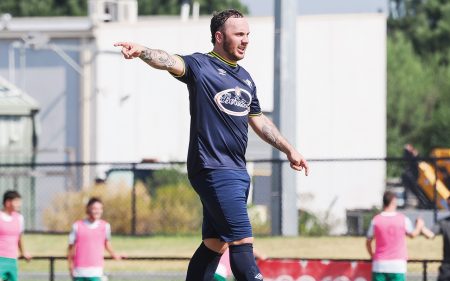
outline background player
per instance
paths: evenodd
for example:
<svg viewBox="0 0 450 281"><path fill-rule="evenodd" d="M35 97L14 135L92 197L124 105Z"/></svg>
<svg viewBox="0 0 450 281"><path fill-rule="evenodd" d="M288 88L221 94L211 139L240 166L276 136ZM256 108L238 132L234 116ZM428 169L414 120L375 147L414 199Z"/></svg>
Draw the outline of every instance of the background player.
<svg viewBox="0 0 450 281"><path fill-rule="evenodd" d="M19 252L28 262L31 258L31 256L25 252L22 240L22 234L24 230L24 217L19 213L21 205L21 195L16 191L5 191L3 198L3 208L0 212L0 280L7 281L14 281L18 280L18 272L17 259Z"/></svg>
<svg viewBox="0 0 450 281"><path fill-rule="evenodd" d="M68 259L70 274L75 281L100 281L103 275L104 257L105 248L115 260L120 260L121 256L116 254L113 250L111 243L111 228L109 223L101 219L103 212L103 203L99 198L93 197L88 202L86 208L87 219L77 221L73 224L71 233L69 235Z"/></svg>
<svg viewBox="0 0 450 281"><path fill-rule="evenodd" d="M423 220L419 218L414 229L410 220L402 214L396 212L397 206L397 200L394 193L390 191L386 191L383 196L383 211L372 219L367 235L366 247L369 254L372 259L372 281L401 281L406 280L407 264L407 255L406 236L413 238L419 235L424 224ZM373 239L376 242L375 253L372 248Z"/></svg>

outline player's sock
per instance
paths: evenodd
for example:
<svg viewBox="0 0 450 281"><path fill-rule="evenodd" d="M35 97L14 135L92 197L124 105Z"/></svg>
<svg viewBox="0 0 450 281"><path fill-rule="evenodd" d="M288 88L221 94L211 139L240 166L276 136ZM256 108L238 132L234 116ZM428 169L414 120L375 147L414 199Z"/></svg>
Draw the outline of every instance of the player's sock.
<svg viewBox="0 0 450 281"><path fill-rule="evenodd" d="M213 280L215 272L220 260L222 254L218 253L207 248L203 241L194 254L190 261L187 272L186 281L209 281Z"/></svg>
<svg viewBox="0 0 450 281"><path fill-rule="evenodd" d="M255 258L253 252L253 245L249 243L248 244L234 245L229 245L230 257L230 263L233 274L237 281L262 281L263 277L258 268L256 264Z"/></svg>

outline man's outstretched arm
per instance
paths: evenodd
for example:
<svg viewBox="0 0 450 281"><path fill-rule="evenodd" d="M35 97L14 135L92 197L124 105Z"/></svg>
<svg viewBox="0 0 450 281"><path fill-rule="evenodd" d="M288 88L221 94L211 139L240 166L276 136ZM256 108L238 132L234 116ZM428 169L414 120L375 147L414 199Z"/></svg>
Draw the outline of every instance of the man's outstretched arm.
<svg viewBox="0 0 450 281"><path fill-rule="evenodd" d="M291 145L288 142L281 134L272 121L263 114L249 117L249 123L255 132L265 141L286 154L287 157L290 162L291 168L298 171L305 169L305 175L308 175L309 169L307 162L301 154Z"/></svg>
<svg viewBox="0 0 450 281"><path fill-rule="evenodd" d="M184 63L180 57L175 55L170 54L165 51L157 49L151 49L147 47L134 43L126 42L118 42L113 45L117 47L122 47L121 51L125 59L139 58L145 62L152 67L157 69L166 70L170 72L175 75L180 76L184 74L185 68Z"/></svg>

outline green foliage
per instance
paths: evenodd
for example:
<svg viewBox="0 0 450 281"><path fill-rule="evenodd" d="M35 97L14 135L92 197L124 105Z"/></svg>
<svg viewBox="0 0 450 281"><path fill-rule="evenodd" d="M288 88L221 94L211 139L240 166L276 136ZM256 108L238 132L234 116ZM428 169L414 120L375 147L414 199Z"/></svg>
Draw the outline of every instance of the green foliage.
<svg viewBox="0 0 450 281"><path fill-rule="evenodd" d="M161 186L157 189L154 196L150 196L145 186L139 183L136 184L136 233L141 234L197 234L201 231L202 215L202 205L197 195L190 185L181 181L176 184ZM55 196L50 205L44 212L43 221L46 228L51 231L69 231L74 221L85 218L85 205L89 197L94 196L100 197L104 203L104 219L111 223L113 232L127 234L131 233L132 211L132 197L131 188L122 184L115 186L98 185L85 191L75 192L66 192Z"/></svg>
<svg viewBox="0 0 450 281"><path fill-rule="evenodd" d="M10 13L15 17L38 16L85 16L87 13L87 6L88 0L0 0L0 14L5 13ZM183 0L138 0L138 9L139 15L176 15L180 14L180 8ZM213 11L219 11L224 9L233 8L240 10L244 13L248 13L248 8L237 0L199 0L201 14L212 14Z"/></svg>
<svg viewBox="0 0 450 281"><path fill-rule="evenodd" d="M368 212L363 215L363 229L364 233L367 233L368 229L369 229L370 223L374 216L381 212L381 210L374 206L368 211Z"/></svg>
<svg viewBox="0 0 450 281"><path fill-rule="evenodd" d="M450 97L449 67L441 65L438 56L422 57L415 53L412 44L404 34L399 32L389 34L387 49L387 65L388 69L387 88L387 128L388 156L401 156L402 148L406 143L413 143L424 157L435 147L450 147L449 131ZM398 164L390 163L388 171L390 176L399 175L401 168Z"/></svg>
<svg viewBox="0 0 450 281"><path fill-rule="evenodd" d="M403 31L413 44L415 51L419 54L423 56L433 55L438 57L440 64L449 64L450 44L450 0L391 0L391 12L388 24L390 31Z"/></svg>
<svg viewBox="0 0 450 281"><path fill-rule="evenodd" d="M138 10L140 15L175 15L180 14L182 0L138 0ZM215 0L200 0L196 1L200 4L200 14L211 14L215 11L219 11L231 8L233 8L247 14L248 10L246 6L242 4L239 0L225 0L219 1Z"/></svg>
<svg viewBox="0 0 450 281"><path fill-rule="evenodd" d="M302 209L299 213L299 234L303 236L324 236L329 235L332 229L332 224L326 219L321 218L317 215Z"/></svg>
<svg viewBox="0 0 450 281"><path fill-rule="evenodd" d="M157 189L155 198L150 205L151 215L148 221L152 233L161 234L198 234L201 228L202 220L202 205L195 191L189 185L179 184L177 185L168 185Z"/></svg>
<svg viewBox="0 0 450 281"><path fill-rule="evenodd" d="M124 185L113 186L98 185L88 190L77 192L67 192L56 195L49 206L44 210L43 217L43 222L48 231L69 231L74 221L85 218L85 205L90 197L95 196L101 198L104 204L104 213L103 218L107 221L111 223L112 231L118 233L131 233L131 188ZM150 231L147 221L150 215L150 208L149 210L150 199L143 185L136 185L136 191L137 199L136 203L137 215L137 226L136 224L137 233L147 233Z"/></svg>

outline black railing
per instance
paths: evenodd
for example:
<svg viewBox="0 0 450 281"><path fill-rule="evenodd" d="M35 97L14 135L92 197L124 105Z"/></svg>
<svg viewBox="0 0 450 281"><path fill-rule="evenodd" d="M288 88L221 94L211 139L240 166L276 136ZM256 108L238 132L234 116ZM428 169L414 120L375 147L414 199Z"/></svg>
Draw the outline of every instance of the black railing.
<svg viewBox="0 0 450 281"><path fill-rule="evenodd" d="M172 257L150 256L144 257L127 257L124 261L133 261L137 262L142 261L164 261L168 262L183 261L187 262L191 259L188 257ZM49 281L57 281L56 276L55 265L56 261L64 260L68 259L64 256L37 256L32 258L35 260L47 260L48 262L49 273L48 275ZM422 271L421 273L422 277L421 281L426 281L431 280L429 274L429 264L434 264L443 262L441 260L421 259L412 259L408 260L408 264L416 264L420 263L422 266ZM322 261L345 262L371 262L371 260L365 259L338 259L316 258L313 259L309 258L300 258L302 257L294 258L290 257L285 259L293 260L292 259L304 261ZM276 260L280 260L285 258L270 258ZM107 256L106 260L111 260L111 258ZM145 278L145 273L143 273L143 277ZM437 274L437 271L432 273Z"/></svg>

